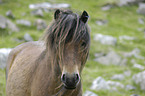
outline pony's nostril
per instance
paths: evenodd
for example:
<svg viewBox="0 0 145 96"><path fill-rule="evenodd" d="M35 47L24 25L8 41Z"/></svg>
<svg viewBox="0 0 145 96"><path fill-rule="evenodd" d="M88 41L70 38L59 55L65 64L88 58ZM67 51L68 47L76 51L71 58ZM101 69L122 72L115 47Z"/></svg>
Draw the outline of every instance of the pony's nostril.
<svg viewBox="0 0 145 96"><path fill-rule="evenodd" d="M76 82L80 81L78 80L80 79L78 74L75 75Z"/></svg>
<svg viewBox="0 0 145 96"><path fill-rule="evenodd" d="M63 82L65 82L66 75L64 74L63 74L61 79L62 79Z"/></svg>

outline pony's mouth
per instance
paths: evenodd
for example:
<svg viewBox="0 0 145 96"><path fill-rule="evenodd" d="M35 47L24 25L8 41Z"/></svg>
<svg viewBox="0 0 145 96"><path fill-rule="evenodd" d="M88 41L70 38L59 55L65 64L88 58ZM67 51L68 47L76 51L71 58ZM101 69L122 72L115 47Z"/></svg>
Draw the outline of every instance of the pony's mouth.
<svg viewBox="0 0 145 96"><path fill-rule="evenodd" d="M64 85L65 88L71 90L75 89L76 87L77 86L72 87L66 86Z"/></svg>
<svg viewBox="0 0 145 96"><path fill-rule="evenodd" d="M72 90L76 88L76 86L69 86L65 84L63 84L65 89Z"/></svg>

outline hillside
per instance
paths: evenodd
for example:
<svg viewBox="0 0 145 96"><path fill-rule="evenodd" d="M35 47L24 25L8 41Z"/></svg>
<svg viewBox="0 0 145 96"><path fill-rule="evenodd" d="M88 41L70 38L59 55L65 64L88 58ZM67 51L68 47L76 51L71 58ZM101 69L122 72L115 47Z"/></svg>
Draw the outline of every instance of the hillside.
<svg viewBox="0 0 145 96"><path fill-rule="evenodd" d="M54 9L46 10L41 10L40 14L35 14L36 10L28 8L30 4L39 4L44 2L48 2L52 4L56 4L65 3L70 5L70 9L75 12L80 13L85 10L89 13L90 17L88 23L90 27L91 31L91 41L90 54L82 75L83 83L83 92L90 91L100 96L144 96L145 92L145 88L142 88L142 86L145 86L145 78L143 79L145 75L145 63L145 15L139 14L138 9L140 0L133 0L138 2L121 3L118 2L122 0L60 0L16 0L0 0L0 15L9 20L17 26L14 30L8 27L4 28L0 28L0 48L13 48L18 45L24 42L28 41L32 39L36 42L41 37L45 30L45 27L50 24L53 18ZM0 96L5 96L5 69L0 69ZM108 86L107 88L101 87L98 90L95 86L91 88L93 81L100 76L99 80L101 80L102 84L109 84L105 82L112 81L109 85L100 85L99 81L97 86ZM40 20L43 24L38 29L37 23ZM12 11L12 15L6 16L8 11ZM26 20L24 24L20 24L20 20ZM134 75L140 73L138 72L142 72L143 76L140 76ZM140 81L137 85L136 83L138 79L143 81ZM29 35L30 38L25 38L25 35ZM91 96L90 94L85 96Z"/></svg>

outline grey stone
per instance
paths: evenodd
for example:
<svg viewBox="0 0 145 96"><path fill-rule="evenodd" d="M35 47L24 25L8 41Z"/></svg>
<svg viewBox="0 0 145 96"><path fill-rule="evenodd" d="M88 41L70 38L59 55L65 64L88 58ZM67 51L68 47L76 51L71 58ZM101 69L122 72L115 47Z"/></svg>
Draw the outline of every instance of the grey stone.
<svg viewBox="0 0 145 96"><path fill-rule="evenodd" d="M7 66L6 65L7 59L9 54L12 49L10 48L1 48L0 51L0 68L3 69Z"/></svg>
<svg viewBox="0 0 145 96"><path fill-rule="evenodd" d="M132 59L131 62L132 63L134 68L139 68L137 69L144 70L145 68L145 67L139 64L138 65L134 59Z"/></svg>
<svg viewBox="0 0 145 96"><path fill-rule="evenodd" d="M6 12L6 16L10 18L14 19L15 17L12 12L13 11L9 10Z"/></svg>
<svg viewBox="0 0 145 96"><path fill-rule="evenodd" d="M134 66L132 67L137 68L141 70L144 70L145 68L145 67L139 64L136 63L132 65Z"/></svg>
<svg viewBox="0 0 145 96"><path fill-rule="evenodd" d="M91 89L94 90L110 90L110 87L104 79L105 78L99 77L95 79L92 84Z"/></svg>
<svg viewBox="0 0 145 96"><path fill-rule="evenodd" d="M144 57L139 55L140 53L140 49L136 48L134 49L130 52L128 52L124 53L126 52L122 53L124 57L132 57L133 56L137 58L138 59L144 59Z"/></svg>
<svg viewBox="0 0 145 96"><path fill-rule="evenodd" d="M29 27L31 26L31 22L30 21L21 19L22 20L17 20L16 23L22 25Z"/></svg>
<svg viewBox="0 0 145 96"><path fill-rule="evenodd" d="M144 1L145 0L118 0L120 1L116 4L121 7L123 6L136 5Z"/></svg>
<svg viewBox="0 0 145 96"><path fill-rule="evenodd" d="M50 9L54 9L65 8L69 8L70 6L70 5L65 3L55 4L51 4L47 2L43 2L45 3L34 4L30 4L29 7L31 9L46 9L44 8Z"/></svg>
<svg viewBox="0 0 145 96"><path fill-rule="evenodd" d="M98 19L96 22L97 25L101 26L107 24L109 22L106 20Z"/></svg>
<svg viewBox="0 0 145 96"><path fill-rule="evenodd" d="M6 28L10 29L10 31L14 32L18 32L19 30L19 28L12 22L4 17L0 15L0 28L2 29L6 29Z"/></svg>
<svg viewBox="0 0 145 96"><path fill-rule="evenodd" d="M12 22L9 20L7 20L7 25L8 29L9 29L13 32L19 32L19 28Z"/></svg>
<svg viewBox="0 0 145 96"><path fill-rule="evenodd" d="M123 36L119 36L119 40L121 41L126 40L135 40L137 38L133 37L124 35Z"/></svg>
<svg viewBox="0 0 145 96"><path fill-rule="evenodd" d="M134 0L119 0L118 5L119 6L125 6L129 5L129 3L136 1Z"/></svg>
<svg viewBox="0 0 145 96"><path fill-rule="evenodd" d="M33 15L43 17L44 15L43 16L43 11L41 9L37 9L35 10L34 10L30 13Z"/></svg>
<svg viewBox="0 0 145 96"><path fill-rule="evenodd" d="M133 95L129 95L132 96L141 96L137 94L131 94Z"/></svg>
<svg viewBox="0 0 145 96"><path fill-rule="evenodd" d="M98 95L90 91L86 91L83 95L84 96L98 96Z"/></svg>
<svg viewBox="0 0 145 96"><path fill-rule="evenodd" d="M133 64L137 63L136 62L135 59L131 59L130 63L131 62Z"/></svg>
<svg viewBox="0 0 145 96"><path fill-rule="evenodd" d="M104 53L95 53L95 56L96 58L101 57L105 55Z"/></svg>
<svg viewBox="0 0 145 96"><path fill-rule="evenodd" d="M144 90L145 92L145 71L144 71L142 72L141 72L137 74L133 75L133 77L132 77L134 82L138 85L140 86L141 90Z"/></svg>
<svg viewBox="0 0 145 96"><path fill-rule="evenodd" d="M131 76L131 71L129 70L125 71L124 70L124 75L128 77Z"/></svg>
<svg viewBox="0 0 145 96"><path fill-rule="evenodd" d="M122 88L122 90L125 86L119 82L112 81L108 80L110 81L107 81L107 83L112 89ZM117 88L115 88L115 87L116 87ZM114 91L115 91L115 90L114 89Z"/></svg>
<svg viewBox="0 0 145 96"><path fill-rule="evenodd" d="M98 41L102 44L107 45L116 45L117 41L118 40L114 37L107 35L97 34L94 36L94 40Z"/></svg>
<svg viewBox="0 0 145 96"><path fill-rule="evenodd" d="M117 88L124 88L124 85L118 82L112 81L108 80L110 81L103 80L105 79L101 77L99 77L95 79L92 84L91 89L94 90L98 90L96 91L101 90L106 90L113 91L117 91Z"/></svg>
<svg viewBox="0 0 145 96"><path fill-rule="evenodd" d="M113 51L112 51L110 52L105 56L100 57L95 59L95 61L96 61L102 64L107 65L113 64L114 65L126 65L127 59L120 58L122 57L120 56L116 53Z"/></svg>
<svg viewBox="0 0 145 96"><path fill-rule="evenodd" d="M139 18L138 20L139 24L145 24L145 20L143 18Z"/></svg>
<svg viewBox="0 0 145 96"><path fill-rule="evenodd" d="M7 26L7 19L0 15L0 27L1 29L5 29Z"/></svg>
<svg viewBox="0 0 145 96"><path fill-rule="evenodd" d="M37 30L41 30L46 28L47 26L46 22L45 21L41 19L37 19L34 24L37 28Z"/></svg>
<svg viewBox="0 0 145 96"><path fill-rule="evenodd" d="M24 40L27 41L33 41L33 39L27 32L24 36Z"/></svg>
<svg viewBox="0 0 145 96"><path fill-rule="evenodd" d="M131 85L126 85L126 90L135 90L137 88Z"/></svg>
<svg viewBox="0 0 145 96"><path fill-rule="evenodd" d="M0 0L0 4L4 1Z"/></svg>
<svg viewBox="0 0 145 96"><path fill-rule="evenodd" d="M112 76L111 79L114 80L120 80L120 81L125 79L125 76L122 74L116 74Z"/></svg>
<svg viewBox="0 0 145 96"><path fill-rule="evenodd" d="M27 14L24 12L20 14L23 16L25 16Z"/></svg>
<svg viewBox="0 0 145 96"><path fill-rule="evenodd" d="M141 3L140 2L139 7L137 11L139 14L145 15L145 3Z"/></svg>
<svg viewBox="0 0 145 96"><path fill-rule="evenodd" d="M112 4L107 3L107 4L104 5L100 8L104 11L105 11L109 10L115 6Z"/></svg>
<svg viewBox="0 0 145 96"><path fill-rule="evenodd" d="M144 28L137 28L138 31L143 32L144 30Z"/></svg>
<svg viewBox="0 0 145 96"><path fill-rule="evenodd" d="M103 10L105 11L110 9L114 7L121 7L125 6L138 5L140 3L141 3L145 2L145 0L116 0L116 2L108 3L103 6L104 7Z"/></svg>

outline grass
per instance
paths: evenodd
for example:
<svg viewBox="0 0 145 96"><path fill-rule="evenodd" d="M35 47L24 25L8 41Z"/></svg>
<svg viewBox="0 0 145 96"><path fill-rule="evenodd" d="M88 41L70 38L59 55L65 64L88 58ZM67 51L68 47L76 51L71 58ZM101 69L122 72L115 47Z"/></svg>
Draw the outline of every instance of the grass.
<svg viewBox="0 0 145 96"><path fill-rule="evenodd" d="M93 80L99 76L101 76L107 80L109 80L112 75L117 74L121 74L125 71L127 70L131 70L132 74L131 76L126 78L125 80L121 81L121 83L126 85L129 84L133 85L137 87L137 89L129 91L127 91L124 89L119 89L118 92L101 91L97 91L91 90L100 96L129 96L132 94L139 94L140 96L144 96L145 92L141 91L139 87L140 86L135 85L131 78L132 78L132 75L142 71L141 70L135 69L129 60L134 59L136 60L136 62L144 66L144 60L139 60L133 57L129 58L128 57L128 62L126 66L108 66L102 65L94 61L95 58L94 55L95 52L102 52L106 53L111 50L115 50L117 53L124 52L129 52L133 50L135 48L139 48L141 51L141 55L145 57L145 42L144 33L139 31L138 32L138 28L144 28L144 25L139 24L138 22L138 18L145 18L144 16L137 14L136 10L137 10L138 6L134 6L116 7L111 9L107 11L103 11L101 10L101 6L108 2L115 2L115 0L72 0L40 0L3 0L4 3L0 5L0 14L4 16L6 12L10 9L13 13L15 15L15 19L11 21L15 23L17 19L24 19L29 20L33 23L34 23L36 19L40 18L40 17L36 17L31 15L30 12L33 11L28 8L29 4L36 3L46 2L55 3L63 3L63 2L71 4L71 9L78 12L83 12L81 11L85 10L89 13L90 17L89 22L88 22L91 29L91 39L92 37L91 43L90 54L89 59L83 71L83 92L90 89L91 84ZM13 39L17 38L22 39L25 33L29 33L33 38L34 40L38 40L41 35L42 35L44 30L38 31L35 26L27 27L22 26L18 25L19 29L20 27L20 32L17 32L9 33L7 29L5 30L0 29L0 48L11 48L16 46L21 44ZM112 46L102 45L99 43L93 40L95 34L96 34L99 33L106 35L111 35L117 38L118 42L116 46ZM5 96L5 74L4 70L0 70L0 96ZM137 39L132 41L132 43L125 41L127 43L121 43L118 38L122 35L126 35L136 37ZM49 24L53 18L53 12L48 12L50 13L44 13L44 17L41 17L44 20ZM103 26L98 26L95 22L98 18L108 20L108 24L107 24ZM23 16L22 15L23 13L27 14Z"/></svg>
<svg viewBox="0 0 145 96"><path fill-rule="evenodd" d="M0 96L5 96L5 83L6 85L5 78L5 71L4 70L0 70Z"/></svg>

